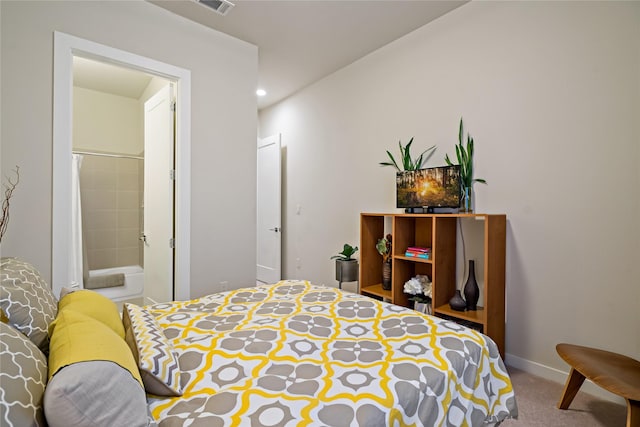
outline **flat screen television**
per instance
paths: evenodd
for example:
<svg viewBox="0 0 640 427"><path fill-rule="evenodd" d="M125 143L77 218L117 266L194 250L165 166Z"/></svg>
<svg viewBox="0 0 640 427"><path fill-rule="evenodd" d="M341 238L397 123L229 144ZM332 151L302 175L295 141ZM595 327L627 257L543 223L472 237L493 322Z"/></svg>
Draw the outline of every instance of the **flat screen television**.
<svg viewBox="0 0 640 427"><path fill-rule="evenodd" d="M460 208L461 194L460 169L459 165L451 166L434 167L412 171L398 172L396 177L397 199L397 208Z"/></svg>

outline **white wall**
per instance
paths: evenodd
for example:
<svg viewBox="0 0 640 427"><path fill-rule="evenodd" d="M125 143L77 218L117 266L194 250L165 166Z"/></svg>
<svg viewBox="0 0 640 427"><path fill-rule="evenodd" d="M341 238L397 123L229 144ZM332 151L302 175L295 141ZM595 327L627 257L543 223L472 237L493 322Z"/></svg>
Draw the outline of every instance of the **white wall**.
<svg viewBox="0 0 640 427"><path fill-rule="evenodd" d="M260 113L260 136L281 132L284 149L284 275L288 278L299 277L335 286L331 257L345 242L358 243L360 211L396 211L394 170L377 166L388 148L397 154L397 141L415 137L415 149L438 145L430 166L442 165L445 153L454 154L460 116L476 142L476 176L487 179L488 185L476 184L476 211L508 214L506 351L510 360L551 373L568 369L555 352L555 344L566 341L605 348L640 358L640 269L640 47L640 2L471 2Z"/></svg>
<svg viewBox="0 0 640 427"><path fill-rule="evenodd" d="M174 15L166 10L144 1L48 2L19 2L1 1L0 5L1 27L1 131L2 173L9 172L14 165L21 165L21 181L12 198L10 224L2 243L2 255L23 257L33 262L49 282L51 277L52 143L52 89L53 31L59 31L191 70L192 86L191 139L191 297L218 291L220 281L228 281L231 288L255 283L255 254L245 249L255 244L255 167L237 174L240 165L255 164L257 55L256 47ZM234 174L233 186L226 178Z"/></svg>

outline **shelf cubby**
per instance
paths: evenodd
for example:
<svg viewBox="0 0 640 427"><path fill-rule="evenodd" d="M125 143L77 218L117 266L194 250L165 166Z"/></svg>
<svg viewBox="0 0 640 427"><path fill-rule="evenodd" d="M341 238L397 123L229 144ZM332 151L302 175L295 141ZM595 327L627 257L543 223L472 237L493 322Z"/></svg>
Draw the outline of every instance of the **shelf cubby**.
<svg viewBox="0 0 640 427"><path fill-rule="evenodd" d="M453 320L481 331L495 341L504 357L506 216L501 214L402 214L362 213L360 224L360 292L399 305L410 307L409 296L403 292L405 282L418 274L429 276L432 282L432 303L434 315ZM483 306L474 311L456 311L450 308L448 302L454 295L462 278L457 275L457 238L459 229L463 221L482 221L482 224L473 224L478 231L469 236L482 241L476 243L479 247L477 271L482 277L476 277L481 285L481 302ZM392 277L391 290L382 290L382 257L375 248L377 240L392 233ZM425 259L405 256L405 250L411 246L431 248L430 259ZM391 228L384 226L390 222Z"/></svg>

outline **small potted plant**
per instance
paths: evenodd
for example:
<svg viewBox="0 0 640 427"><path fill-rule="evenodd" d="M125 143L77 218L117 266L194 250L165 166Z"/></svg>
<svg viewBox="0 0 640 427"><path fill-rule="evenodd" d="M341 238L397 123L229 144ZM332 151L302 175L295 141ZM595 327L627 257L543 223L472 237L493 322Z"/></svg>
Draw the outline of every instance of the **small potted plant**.
<svg viewBox="0 0 640 427"><path fill-rule="evenodd" d="M474 141L467 132L467 141L466 148L463 144L463 122L461 117L459 128L459 143L455 146L458 163L460 167L460 175L462 202L462 209L466 212L473 212L472 197L472 190L474 182L486 183L485 179L475 178L473 176L473 161ZM454 165L447 154L445 157L445 162L452 167Z"/></svg>
<svg viewBox="0 0 640 427"><path fill-rule="evenodd" d="M392 238L391 234L387 234L386 236L378 240L376 246L378 253L382 255L383 260L382 269L382 290L391 290L391 258Z"/></svg>
<svg viewBox="0 0 640 427"><path fill-rule="evenodd" d="M336 279L339 283L341 288L341 282L350 282L358 280L358 260L352 257L358 250L358 246L354 247L348 244L344 244L343 250L329 259L336 259Z"/></svg>

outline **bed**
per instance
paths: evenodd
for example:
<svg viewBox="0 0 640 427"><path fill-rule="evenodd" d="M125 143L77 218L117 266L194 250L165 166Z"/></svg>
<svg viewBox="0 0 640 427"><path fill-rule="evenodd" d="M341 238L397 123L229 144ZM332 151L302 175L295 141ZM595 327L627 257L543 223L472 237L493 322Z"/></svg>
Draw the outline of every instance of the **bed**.
<svg viewBox="0 0 640 427"><path fill-rule="evenodd" d="M147 306L177 351L182 372L183 394L178 397L149 397L148 402L153 416L163 426L179 426L191 422L204 425L362 425L371 426L402 425L471 425L494 424L514 415L516 408L512 386L495 344L485 336L473 330L402 307L373 300L367 297L301 281L284 281L272 286L264 286L211 295L191 301Z"/></svg>
<svg viewBox="0 0 640 427"><path fill-rule="evenodd" d="M468 426L497 425L505 419L518 417L515 396L510 380L495 343L482 334L452 322L334 288L315 285L305 281L283 281L274 285L253 287L209 295L193 300L140 307L126 303L121 325L114 324L112 315L106 310L87 309L86 301L74 305L81 314L70 311L63 298L53 324L49 360L49 382L44 399L44 407L59 408L69 404L52 398L47 406L47 393L67 382L66 371L84 364L75 359L60 360L53 353L69 346L55 339L65 317L72 318L71 327L79 321L98 321L113 342L110 349L126 343L135 365L124 370L125 377L106 387L111 373L84 387L82 397L108 387L116 399L121 398L112 417L123 417L124 410L138 411L139 425L180 426L403 426ZM94 425L114 425L115 418L107 421L95 403L105 398L91 395L86 404L93 417L103 417ZM83 359L104 363L123 371L124 362L104 362L109 356L99 355ZM62 425L59 416L69 417L68 411L58 411L51 416L47 409L46 415L50 425ZM140 403L133 403L141 386L146 391L143 415ZM91 375L75 374L73 379L89 382ZM91 291L82 291L83 298L96 298ZM128 381L128 391L113 391ZM63 425L75 425L66 418ZM78 396L70 402L77 406Z"/></svg>

